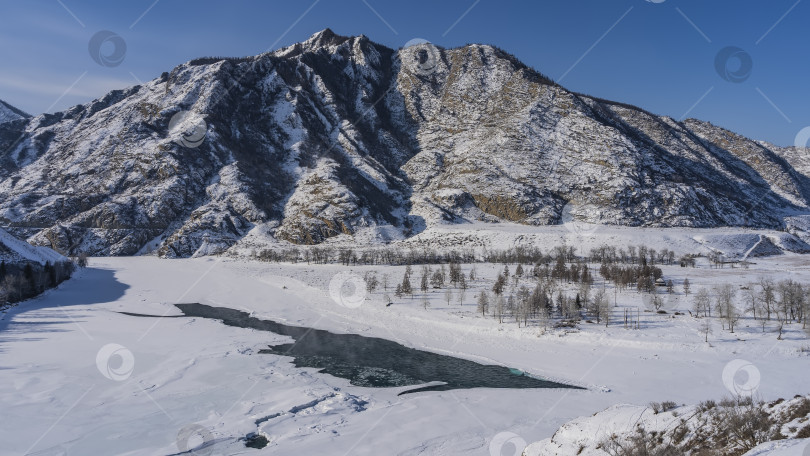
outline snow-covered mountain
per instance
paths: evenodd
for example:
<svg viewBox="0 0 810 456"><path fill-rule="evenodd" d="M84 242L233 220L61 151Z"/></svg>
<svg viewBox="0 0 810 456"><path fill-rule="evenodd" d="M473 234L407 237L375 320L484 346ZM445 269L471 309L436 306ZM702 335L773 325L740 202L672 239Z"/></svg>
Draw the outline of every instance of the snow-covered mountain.
<svg viewBox="0 0 810 456"><path fill-rule="evenodd" d="M0 100L0 124L16 120L29 118L31 116L26 113L10 105L2 100Z"/></svg>
<svg viewBox="0 0 810 456"><path fill-rule="evenodd" d="M12 226L15 233L72 254L81 249L95 255L137 254L147 244L157 246L162 256L186 256L224 251L254 228L284 242L311 244L369 227L410 236L434 224L482 220L541 225L561 223L564 213L582 221L637 226L726 226L783 227L783 216L807 211L810 204L810 168L792 160L795 150L772 147L698 120L677 121L633 107L568 91L498 48L478 44L447 50L424 43L393 50L361 37L341 37L327 29L294 46L248 58L204 58L190 61L145 84L111 92L105 97L63 112L0 124L0 224Z"/></svg>

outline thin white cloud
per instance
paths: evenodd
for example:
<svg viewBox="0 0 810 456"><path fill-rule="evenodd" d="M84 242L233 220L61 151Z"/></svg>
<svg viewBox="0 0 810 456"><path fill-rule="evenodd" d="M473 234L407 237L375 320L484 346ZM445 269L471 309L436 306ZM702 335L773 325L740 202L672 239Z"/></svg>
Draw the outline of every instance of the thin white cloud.
<svg viewBox="0 0 810 456"><path fill-rule="evenodd" d="M0 93L17 92L24 92L28 94L43 95L61 95L80 74L59 76L46 79L41 79L0 73ZM88 75L66 95L86 97L99 97L111 90L125 88L137 84L132 78L122 79Z"/></svg>
<svg viewBox="0 0 810 456"><path fill-rule="evenodd" d="M0 98L32 114L40 113L60 97L64 96L64 100L53 107L51 111L64 109L77 103L84 103L103 96L111 90L126 88L135 85L136 81L132 78L125 79L87 74L71 87L81 74L72 74L47 75L47 77L11 74L0 72ZM11 100L24 100L26 102L14 104Z"/></svg>

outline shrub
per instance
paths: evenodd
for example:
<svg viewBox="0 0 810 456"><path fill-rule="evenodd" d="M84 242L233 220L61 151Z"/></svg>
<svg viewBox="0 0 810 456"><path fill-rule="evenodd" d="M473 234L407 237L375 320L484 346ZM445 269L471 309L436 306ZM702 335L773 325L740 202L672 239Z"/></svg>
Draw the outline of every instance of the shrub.
<svg viewBox="0 0 810 456"><path fill-rule="evenodd" d="M716 402L713 400L707 400L700 403L699 402L698 409L699 411L704 412L713 409L717 406Z"/></svg>
<svg viewBox="0 0 810 456"><path fill-rule="evenodd" d="M662 412L663 411L668 411L677 408L677 404L675 402L671 401L665 401L661 403Z"/></svg>
<svg viewBox="0 0 810 456"><path fill-rule="evenodd" d="M651 402L650 401L649 406L652 410L654 414L659 414L662 410L662 404L657 402Z"/></svg>

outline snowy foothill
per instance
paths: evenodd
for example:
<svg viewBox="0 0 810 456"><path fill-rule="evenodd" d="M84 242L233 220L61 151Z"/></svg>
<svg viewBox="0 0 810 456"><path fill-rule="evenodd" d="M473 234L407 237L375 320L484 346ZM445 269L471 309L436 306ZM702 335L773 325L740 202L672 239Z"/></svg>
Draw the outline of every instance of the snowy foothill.
<svg viewBox="0 0 810 456"><path fill-rule="evenodd" d="M5 249L10 260L17 260L27 262L34 262L43 265L47 262L56 263L67 261L67 258L49 248L38 246L34 246L11 235L0 227L0 257L2 257Z"/></svg>
<svg viewBox="0 0 810 456"><path fill-rule="evenodd" d="M271 263L224 256L169 260L152 257L95 258L71 280L2 314L0 325L0 401L5 423L0 429L2 454L179 454L193 449L198 454L404 454L518 454L524 447L537 448L567 425L570 435L601 428L617 429L616 416L631 428L638 415L662 417L644 411L649 403L668 401L687 407L745 392L767 401L808 394L810 342L800 322L784 325L780 341L774 321L764 324L744 314L732 334L719 319L690 317L695 292L730 283L742 301L743 288L764 278L810 283L810 262L805 255L788 252L772 256L751 258L747 268L714 268L701 256L694 267L660 264L664 278L674 282L673 294L659 289L667 313L657 313L648 297L632 288L617 291L599 275L599 264L590 264L595 290L604 287L611 304L609 325L584 318L574 327L555 327L535 320L520 328L508 315L501 324L490 312L479 313L476 296L491 289L504 264L481 263L460 265L469 285L461 304L458 286L420 288L421 265L412 266L413 295L395 296L394 289L403 279L407 266ZM194 302L241 310L257 318L288 324L392 340L409 347L510 368L584 389L461 389L397 395L411 387L373 388L351 385L348 380L293 365L292 358L258 351L292 340L269 332L226 326L219 321L185 316L173 304ZM704 246L693 232L658 230L658 235L675 239L669 247L684 255ZM804 441L793 439L759 446L750 455L779 448L780 454L802 454ZM267 438L263 450L245 447L246 436ZM527 274L533 265L522 265L527 273L516 282L531 288L537 282ZM380 281L374 291L358 289L371 274ZM589 238L576 244L584 249L600 242ZM624 316L634 314L638 324L625 325ZM692 294L684 295L683 284L688 277ZM561 287L573 296L577 289L574 284ZM702 238L706 244L716 243L707 231ZM711 321L707 343L703 326ZM554 244L535 244L546 250ZM602 243L618 241L610 235ZM513 275L517 264L507 265Z"/></svg>
<svg viewBox="0 0 810 456"><path fill-rule="evenodd" d="M680 228L632 227L613 225L600 225L566 219L561 225L533 226L510 223L492 223L480 222L457 224L439 224L433 225L411 237L403 238L394 227L385 225L359 229L352 235L341 234L328 239L317 247L352 248L392 247L403 250L415 249L464 250L484 251L509 249L518 246L538 246L547 250L552 246L564 244L576 247L581 254L606 244L620 248L630 245L642 245L667 247L679 254L721 254L728 259L737 260L785 252L796 253L810 253L810 238L803 229L793 228L788 232L775 230L734 227L705 229L695 228ZM263 227L257 227L228 251L244 257L268 247L278 249L300 247L274 238ZM568 204L566 211L569 216L572 209ZM794 217L799 221L805 218Z"/></svg>

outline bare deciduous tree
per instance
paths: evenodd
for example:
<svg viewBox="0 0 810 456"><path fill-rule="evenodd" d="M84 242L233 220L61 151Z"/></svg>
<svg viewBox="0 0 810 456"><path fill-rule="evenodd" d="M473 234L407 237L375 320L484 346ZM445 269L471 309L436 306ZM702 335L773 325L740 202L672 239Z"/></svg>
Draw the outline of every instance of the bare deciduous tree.
<svg viewBox="0 0 810 456"><path fill-rule="evenodd" d="M481 313L483 317L489 309L489 298L488 293L483 289L479 294L477 304L478 304L477 311Z"/></svg>
<svg viewBox="0 0 810 456"><path fill-rule="evenodd" d="M604 319L606 328L609 324L609 302L605 290L600 288L594 293L591 304L590 303L591 312L596 317L597 323L600 323L602 319Z"/></svg>
<svg viewBox="0 0 810 456"><path fill-rule="evenodd" d="M493 316L497 319L499 323L503 323L504 311L505 305L505 301L503 295L497 295L495 299L496 299L495 305L493 311Z"/></svg>
<svg viewBox="0 0 810 456"><path fill-rule="evenodd" d="M724 284L719 286L715 287L716 299L716 308L720 316L728 327L731 333L734 333L734 328L739 318L739 314L734 304L734 299L736 295L736 291L733 285L729 284Z"/></svg>
<svg viewBox="0 0 810 456"><path fill-rule="evenodd" d="M700 288L695 295L693 305L694 316L699 317L706 317L710 316L710 303L711 305L710 296L708 290L704 288Z"/></svg>
<svg viewBox="0 0 810 456"><path fill-rule="evenodd" d="M760 278L760 284L761 290L760 295L760 299L764 307L764 311L766 312L766 319L769 320L771 319L771 315L775 301L775 288L773 280L769 278Z"/></svg>
<svg viewBox="0 0 810 456"><path fill-rule="evenodd" d="M744 311L752 313L754 319L757 319L757 311L761 309L760 300L761 293L756 290L756 284L752 283L748 283L743 289L745 302L745 306Z"/></svg>
<svg viewBox="0 0 810 456"><path fill-rule="evenodd" d="M657 312L661 310L663 306L664 303L663 298L656 294L654 294L651 299L651 303L653 307L653 309Z"/></svg>
<svg viewBox="0 0 810 456"><path fill-rule="evenodd" d="M707 318L703 318L701 322L699 327L700 331L704 336L704 342L708 342L708 335L712 333L711 319Z"/></svg>

